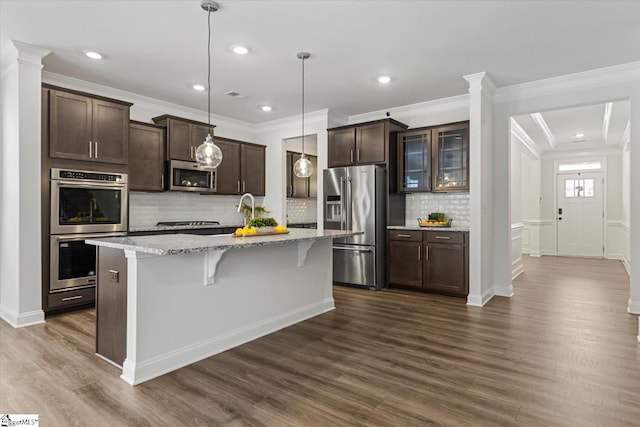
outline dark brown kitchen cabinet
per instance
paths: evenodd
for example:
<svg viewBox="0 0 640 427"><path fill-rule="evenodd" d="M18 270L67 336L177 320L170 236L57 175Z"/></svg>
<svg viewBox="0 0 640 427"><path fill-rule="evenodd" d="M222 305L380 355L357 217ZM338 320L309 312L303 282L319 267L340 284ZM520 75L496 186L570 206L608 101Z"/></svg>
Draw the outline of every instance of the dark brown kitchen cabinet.
<svg viewBox="0 0 640 427"><path fill-rule="evenodd" d="M431 191L431 148L432 132L431 128L424 128L398 133L398 147L399 153L398 160L399 188L401 192L418 192Z"/></svg>
<svg viewBox="0 0 640 427"><path fill-rule="evenodd" d="M389 286L423 291L461 297L466 297L468 293L468 233L462 232L407 230L388 230L388 280Z"/></svg>
<svg viewBox="0 0 640 427"><path fill-rule="evenodd" d="M98 279L96 297L96 353L118 365L122 366L126 356L127 302L127 263L123 250L103 247L98 247Z"/></svg>
<svg viewBox="0 0 640 427"><path fill-rule="evenodd" d="M167 131L167 157L172 160L195 161L195 154L198 146L204 142L209 130L208 124L168 115L163 115L151 119L157 124L166 126ZM211 125L213 138L213 129L215 126Z"/></svg>
<svg viewBox="0 0 640 427"><path fill-rule="evenodd" d="M469 190L469 122L463 122L440 127L433 129L432 157L433 159L433 184L432 191L437 192L460 191L465 191Z"/></svg>
<svg viewBox="0 0 640 427"><path fill-rule="evenodd" d="M242 143L241 148L240 164L241 178L241 192L244 193L248 192L258 196L265 196L265 154L266 147L254 144Z"/></svg>
<svg viewBox="0 0 640 427"><path fill-rule="evenodd" d="M313 172L310 178L301 178L296 176L294 172L294 166L296 162L300 157L302 153L287 151L286 156L287 161L286 166L287 188L287 197L292 198L317 198L317 156L305 155L305 156L311 163L313 167Z"/></svg>
<svg viewBox="0 0 640 427"><path fill-rule="evenodd" d="M216 186L218 194L240 194L241 190L241 176L240 167L241 143L235 141L222 138L216 138L215 142L221 150L223 154L223 161L216 170Z"/></svg>
<svg viewBox="0 0 640 427"><path fill-rule="evenodd" d="M135 191L164 191L165 184L164 179L166 141L165 128L161 126L139 122L131 121L129 133L129 160L130 164L129 181L129 189Z"/></svg>
<svg viewBox="0 0 640 427"><path fill-rule="evenodd" d="M119 101L95 97L77 92L60 90L59 88L49 90L49 103L48 107L49 121L49 157L56 158L120 164L128 164L129 140L129 109L132 104Z"/></svg>
<svg viewBox="0 0 640 427"><path fill-rule="evenodd" d="M407 129L407 126L393 119L385 119L377 121L328 129L328 167L348 166L364 164L391 164L395 159L395 152L396 148L395 132Z"/></svg>

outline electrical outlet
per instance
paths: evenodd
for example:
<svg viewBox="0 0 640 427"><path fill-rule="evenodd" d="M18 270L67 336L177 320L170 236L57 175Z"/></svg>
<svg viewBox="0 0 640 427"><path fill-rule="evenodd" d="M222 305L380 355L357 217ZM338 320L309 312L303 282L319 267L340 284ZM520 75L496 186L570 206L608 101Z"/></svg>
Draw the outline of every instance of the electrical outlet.
<svg viewBox="0 0 640 427"><path fill-rule="evenodd" d="M109 270L109 277L110 281L115 282L119 282L119 272L114 270Z"/></svg>

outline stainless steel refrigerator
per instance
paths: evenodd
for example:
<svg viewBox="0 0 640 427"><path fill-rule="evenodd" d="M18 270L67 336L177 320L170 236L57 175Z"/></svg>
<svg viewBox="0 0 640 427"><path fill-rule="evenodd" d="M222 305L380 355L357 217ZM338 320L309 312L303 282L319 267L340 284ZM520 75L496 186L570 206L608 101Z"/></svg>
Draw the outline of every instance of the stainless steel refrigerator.
<svg viewBox="0 0 640 427"><path fill-rule="evenodd" d="M385 272L386 180L384 167L373 165L326 169L324 173L324 229L363 231L361 235L334 240L333 249L333 278L335 283L379 289L385 286Z"/></svg>

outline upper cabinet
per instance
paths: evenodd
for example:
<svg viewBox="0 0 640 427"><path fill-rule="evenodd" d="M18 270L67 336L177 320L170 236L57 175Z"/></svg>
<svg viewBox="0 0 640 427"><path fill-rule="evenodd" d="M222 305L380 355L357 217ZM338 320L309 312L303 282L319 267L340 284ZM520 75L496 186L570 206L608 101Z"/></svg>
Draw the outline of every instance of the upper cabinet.
<svg viewBox="0 0 640 427"><path fill-rule="evenodd" d="M257 196L261 196L265 195L265 148L264 146L223 138L215 138L214 143L219 146L223 154L223 161L216 170L217 189L216 194L224 194L235 195L249 192Z"/></svg>
<svg viewBox="0 0 640 427"><path fill-rule="evenodd" d="M305 154L306 158L310 161L313 167L313 172L310 178L301 178L296 176L294 172L294 166L301 154L296 152L286 151L287 167L286 166L287 187L287 198L317 198L317 176L318 172L317 167L317 156Z"/></svg>
<svg viewBox="0 0 640 427"><path fill-rule="evenodd" d="M130 162L134 167L130 167L129 178L129 189L135 191L163 191L165 186L164 179L164 164L166 147L165 136L165 128L161 126L132 121L130 124L129 140L129 158Z"/></svg>
<svg viewBox="0 0 640 427"><path fill-rule="evenodd" d="M431 191L436 192L465 191L469 189L469 122L464 122L440 126L416 129L398 133L398 176L400 192L420 192Z"/></svg>
<svg viewBox="0 0 640 427"><path fill-rule="evenodd" d="M111 100L71 91L67 91L52 87L49 93L49 103L48 107L49 121L49 156L55 158L110 163L123 164L128 164L129 142L129 109L132 104L115 100Z"/></svg>
<svg viewBox="0 0 640 427"><path fill-rule="evenodd" d="M198 146L204 142L206 137L209 132L209 126L206 124L190 120L167 115L164 115L152 118L155 124L166 126L167 138L167 158L172 160L195 161L195 154Z"/></svg>
<svg viewBox="0 0 640 427"><path fill-rule="evenodd" d="M348 166L364 164L391 164L395 158L395 140L392 133L406 129L407 126L393 119L383 119L383 120L335 128L328 130L328 167Z"/></svg>
<svg viewBox="0 0 640 427"><path fill-rule="evenodd" d="M465 122L439 127L433 130L433 168L434 174L433 187L433 191L460 191L469 189L469 123Z"/></svg>

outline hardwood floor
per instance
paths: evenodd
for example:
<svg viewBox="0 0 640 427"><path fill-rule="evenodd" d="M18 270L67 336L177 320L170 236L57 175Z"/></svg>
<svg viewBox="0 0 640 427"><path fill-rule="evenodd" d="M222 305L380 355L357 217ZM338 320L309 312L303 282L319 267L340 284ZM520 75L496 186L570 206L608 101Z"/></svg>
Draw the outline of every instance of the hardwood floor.
<svg viewBox="0 0 640 427"><path fill-rule="evenodd" d="M335 286L336 310L132 388L119 379L120 370L94 356L94 310L88 310L49 319L45 324L16 330L0 321L0 413L38 413L43 426L126 425L173 426L187 425L396 426L451 425L613 426L640 425L640 346L637 341L637 317L626 313L629 280L622 266L618 261L546 257L525 259L525 272L514 281L514 298L494 298L484 308L468 307L461 299L398 290L374 292Z"/></svg>

